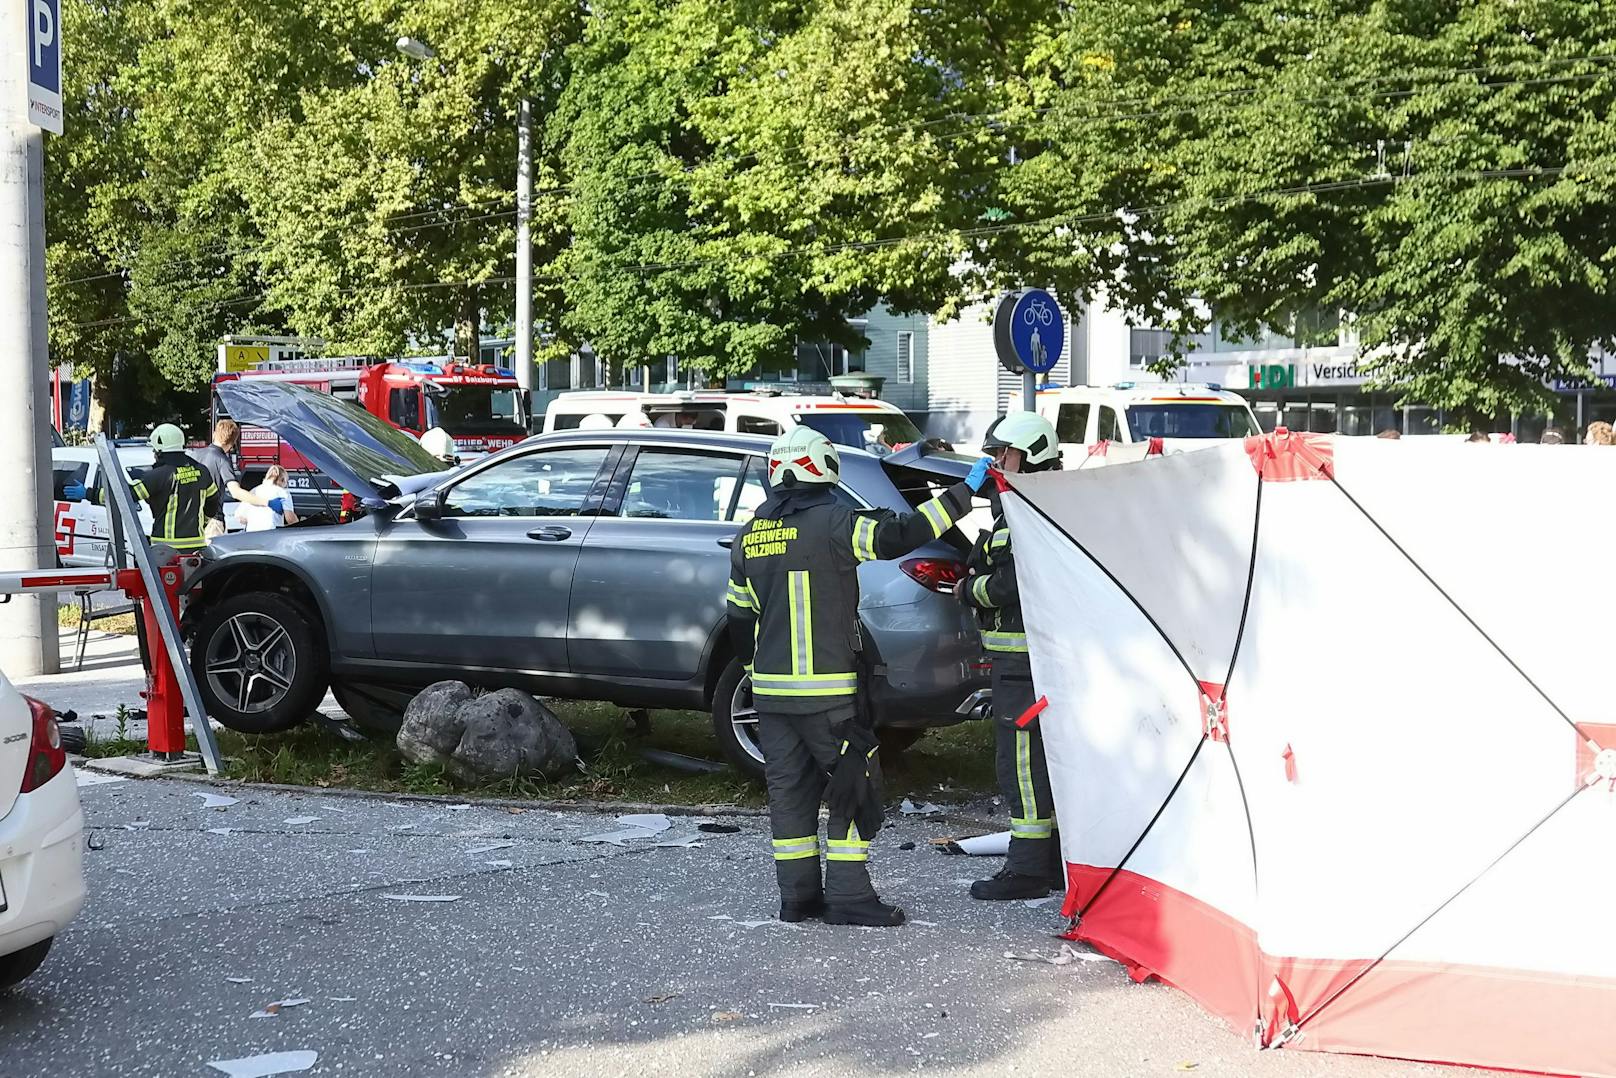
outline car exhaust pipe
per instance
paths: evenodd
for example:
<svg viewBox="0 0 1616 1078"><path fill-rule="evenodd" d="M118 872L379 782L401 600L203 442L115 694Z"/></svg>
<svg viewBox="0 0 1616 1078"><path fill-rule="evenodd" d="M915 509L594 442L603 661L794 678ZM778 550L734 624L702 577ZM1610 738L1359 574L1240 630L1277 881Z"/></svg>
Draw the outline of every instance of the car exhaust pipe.
<svg viewBox="0 0 1616 1078"><path fill-rule="evenodd" d="M992 700L992 689L985 688L972 691L956 708L955 714L976 718L986 718L991 710Z"/></svg>

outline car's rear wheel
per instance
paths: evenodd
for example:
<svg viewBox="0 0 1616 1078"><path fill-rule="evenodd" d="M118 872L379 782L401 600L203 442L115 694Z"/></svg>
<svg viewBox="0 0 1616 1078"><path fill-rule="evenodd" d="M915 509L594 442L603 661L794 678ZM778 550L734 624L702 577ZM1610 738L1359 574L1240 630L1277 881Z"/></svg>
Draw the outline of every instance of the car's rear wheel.
<svg viewBox="0 0 1616 1078"><path fill-rule="evenodd" d="M314 621L302 606L276 592L252 592L228 598L202 611L193 640L190 660L208 713L229 729L254 735L288 730L313 714L326 690L328 659Z"/></svg>
<svg viewBox="0 0 1616 1078"><path fill-rule="evenodd" d="M52 945L53 938L48 938L24 949L0 956L0 991L9 988L19 983L35 972L44 961Z"/></svg>
<svg viewBox="0 0 1616 1078"><path fill-rule="evenodd" d="M395 737L402 723L405 710L415 694L411 691L383 685L347 680L335 680L330 687L338 704L359 729L376 736Z"/></svg>
<svg viewBox="0 0 1616 1078"><path fill-rule="evenodd" d="M761 783L764 778L764 759L758 735L758 716L752 697L750 679L739 662L731 658L715 687L712 705L712 718L714 733L724 757L740 772L751 780Z"/></svg>

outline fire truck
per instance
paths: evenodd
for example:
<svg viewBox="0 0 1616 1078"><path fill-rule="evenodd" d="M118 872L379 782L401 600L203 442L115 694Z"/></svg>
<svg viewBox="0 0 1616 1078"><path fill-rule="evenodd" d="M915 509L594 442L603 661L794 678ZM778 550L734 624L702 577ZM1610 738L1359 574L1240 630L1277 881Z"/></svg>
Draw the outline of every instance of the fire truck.
<svg viewBox="0 0 1616 1078"><path fill-rule="evenodd" d="M379 419L417 438L437 426L450 433L463 460L476 458L511 445L528 435L527 402L512 370L487 364L467 364L450 359L394 360L365 357L277 358L252 364L245 369L227 370L223 359L213 384L236 379L288 381L350 402ZM298 453L267 429L243 425L240 450L244 475L255 481L271 464L280 464L287 469L299 508L317 508L335 488ZM215 421L228 415L215 393L211 410Z"/></svg>

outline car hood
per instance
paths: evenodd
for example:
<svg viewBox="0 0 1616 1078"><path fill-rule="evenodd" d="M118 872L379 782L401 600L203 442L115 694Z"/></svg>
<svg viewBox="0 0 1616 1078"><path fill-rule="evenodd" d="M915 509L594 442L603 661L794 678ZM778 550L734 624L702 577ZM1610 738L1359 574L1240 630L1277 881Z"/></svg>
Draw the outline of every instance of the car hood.
<svg viewBox="0 0 1616 1078"><path fill-rule="evenodd" d="M978 458L942 449L929 442L917 442L904 447L880 458L883 465L890 469L908 469L951 481L959 481L965 478Z"/></svg>
<svg viewBox="0 0 1616 1078"><path fill-rule="evenodd" d="M352 404L301 386L280 382L258 382L240 379L219 382L213 387L231 417L242 423L267 428L284 440L334 482L369 505L381 505L399 490L399 479L442 472L443 464L420 447L419 442Z"/></svg>

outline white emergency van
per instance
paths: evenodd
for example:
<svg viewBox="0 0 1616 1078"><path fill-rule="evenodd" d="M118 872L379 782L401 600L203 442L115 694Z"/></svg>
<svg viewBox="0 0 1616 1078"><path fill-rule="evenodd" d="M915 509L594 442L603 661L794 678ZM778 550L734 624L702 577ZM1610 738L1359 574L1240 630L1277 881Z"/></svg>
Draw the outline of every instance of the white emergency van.
<svg viewBox="0 0 1616 1078"><path fill-rule="evenodd" d="M790 393L703 391L657 394L588 390L560 393L546 408L544 432L617 426L674 427L776 436L797 423L823 432L832 442L884 454L922 440L922 433L902 410L885 401L842 395L799 395Z"/></svg>
<svg viewBox="0 0 1616 1078"><path fill-rule="evenodd" d="M1037 392L1036 410L1054 425L1065 456L1071 453L1066 447L1089 446L1101 442L1127 444L1162 439L1170 446L1174 441L1242 438L1262 432L1246 400L1211 383L1148 383L1122 382L1110 387L1083 386L1050 388Z"/></svg>

